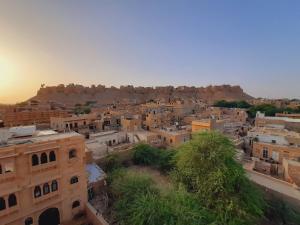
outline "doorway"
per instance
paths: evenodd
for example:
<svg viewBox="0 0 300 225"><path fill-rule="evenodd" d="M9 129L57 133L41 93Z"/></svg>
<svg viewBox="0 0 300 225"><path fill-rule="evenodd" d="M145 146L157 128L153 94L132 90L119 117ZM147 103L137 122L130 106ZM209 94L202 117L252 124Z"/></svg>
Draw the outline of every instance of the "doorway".
<svg viewBox="0 0 300 225"><path fill-rule="evenodd" d="M56 208L50 208L46 210L39 216L39 225L59 225L60 223L60 219L59 210Z"/></svg>

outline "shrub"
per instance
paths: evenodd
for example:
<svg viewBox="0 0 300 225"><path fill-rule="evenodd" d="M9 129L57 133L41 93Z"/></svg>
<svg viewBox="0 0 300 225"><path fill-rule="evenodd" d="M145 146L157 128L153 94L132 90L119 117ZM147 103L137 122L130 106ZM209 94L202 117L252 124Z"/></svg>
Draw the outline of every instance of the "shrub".
<svg viewBox="0 0 300 225"><path fill-rule="evenodd" d="M136 175L129 173L125 173L124 176L119 177L113 181L112 185L113 193L117 200L115 207L119 224L134 225L155 225L159 224L178 225L202 225L211 223L214 217L212 215L209 211L203 208L193 196L182 189L177 191L170 191L164 195L160 193L158 189L154 187L153 182L149 177L142 175Z"/></svg>
<svg viewBox="0 0 300 225"><path fill-rule="evenodd" d="M106 156L104 163L103 168L105 171L106 172L112 172L112 171L121 167L121 163L119 159L118 155L114 154L109 154L111 155Z"/></svg>
<svg viewBox="0 0 300 225"><path fill-rule="evenodd" d="M217 132L202 132L194 135L191 141L179 147L176 156L176 171L174 176L177 182L184 185L189 193L194 193L201 203L216 213L218 224L252 224L263 214L264 202L262 197L258 190L253 187L247 177L241 165L234 160L235 152L233 144L228 138Z"/></svg>
<svg viewBox="0 0 300 225"><path fill-rule="evenodd" d="M139 144L132 150L134 151L133 156L133 161L135 164L142 165L148 165L155 166L159 169L163 171L167 171L172 169L174 165L173 161L174 151L170 150L164 150L152 147L152 146L145 144Z"/></svg>
<svg viewBox="0 0 300 225"><path fill-rule="evenodd" d="M159 158L159 149L149 146L151 145L143 144L138 144L138 145L134 147L133 160L133 161L135 164L146 165L156 165Z"/></svg>

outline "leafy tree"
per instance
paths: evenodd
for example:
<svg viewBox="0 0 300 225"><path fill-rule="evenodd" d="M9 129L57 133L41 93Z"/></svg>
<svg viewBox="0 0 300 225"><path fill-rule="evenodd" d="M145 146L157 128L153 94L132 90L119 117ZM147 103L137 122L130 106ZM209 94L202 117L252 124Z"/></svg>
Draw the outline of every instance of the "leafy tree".
<svg viewBox="0 0 300 225"><path fill-rule="evenodd" d="M160 150L159 158L157 163L157 167L162 171L165 171L163 172L169 171L174 168L174 160L175 150Z"/></svg>
<svg viewBox="0 0 300 225"><path fill-rule="evenodd" d="M252 105L245 101L238 101L236 104L236 108L242 108L246 109L251 107Z"/></svg>
<svg viewBox="0 0 300 225"><path fill-rule="evenodd" d="M149 165L157 167L161 170L163 171L167 171L171 169L174 165L173 166L173 161L174 151L170 150L164 150L153 147L147 144L142 143L135 146L133 150L134 151L133 156L133 162L136 164L145 165Z"/></svg>
<svg viewBox="0 0 300 225"><path fill-rule="evenodd" d="M276 113L281 112L283 111L279 109L275 106L270 104L262 104L260 105L254 106L250 108L248 112L249 116L253 118L255 117L257 112L259 111L265 113L266 116L275 116Z"/></svg>
<svg viewBox="0 0 300 225"><path fill-rule="evenodd" d="M156 164L159 157L159 149L157 149L147 144L142 143L135 146L133 150L134 151L133 156L133 160L135 164L147 165L151 165Z"/></svg>
<svg viewBox="0 0 300 225"><path fill-rule="evenodd" d="M241 101L231 101L221 100L216 102L215 102L214 106L218 107L233 108L250 108L251 106L252 105L247 102L243 100Z"/></svg>
<svg viewBox="0 0 300 225"><path fill-rule="evenodd" d="M253 224L258 218L262 216L264 207L264 202L260 193L251 184L246 176L242 166L235 161L235 151L234 146L228 138L217 132L204 132L195 134L191 141L179 147L176 156L176 170L173 175L175 179L179 184L183 184L189 193L194 193L198 199L202 204L216 213L217 224Z"/></svg>
<svg viewBox="0 0 300 225"><path fill-rule="evenodd" d="M74 111L74 112L76 115L83 114L88 114L92 111L91 110L90 106L85 106L78 104L76 104Z"/></svg>
<svg viewBox="0 0 300 225"><path fill-rule="evenodd" d="M105 161L103 166L105 171L107 172L111 172L121 167L121 163L118 155L114 154L108 154L110 155L106 156Z"/></svg>
<svg viewBox="0 0 300 225"><path fill-rule="evenodd" d="M260 104L262 105L253 106L250 108L249 108L248 112L249 116L253 118L255 117L257 112L259 111L265 113L266 116L275 116L276 113L289 113L287 114L294 113L300 113L300 107L294 109L292 108L286 107L288 108L279 108L274 105L268 104Z"/></svg>

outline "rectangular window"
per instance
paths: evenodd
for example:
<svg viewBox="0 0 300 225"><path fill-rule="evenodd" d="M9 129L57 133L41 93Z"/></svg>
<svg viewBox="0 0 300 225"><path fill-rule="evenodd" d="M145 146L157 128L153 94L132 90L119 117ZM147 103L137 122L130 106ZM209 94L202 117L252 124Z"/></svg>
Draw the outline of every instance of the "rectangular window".
<svg viewBox="0 0 300 225"><path fill-rule="evenodd" d="M268 158L268 150L265 146L263 149L263 158Z"/></svg>
<svg viewBox="0 0 300 225"><path fill-rule="evenodd" d="M10 162L8 163L6 163L5 166L5 173L15 172L14 171L14 163Z"/></svg>

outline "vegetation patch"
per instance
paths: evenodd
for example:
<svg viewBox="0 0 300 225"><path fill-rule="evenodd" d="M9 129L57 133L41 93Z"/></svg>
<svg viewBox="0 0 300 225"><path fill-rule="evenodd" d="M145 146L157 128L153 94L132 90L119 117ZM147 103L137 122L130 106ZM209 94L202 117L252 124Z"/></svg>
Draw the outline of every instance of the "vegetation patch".
<svg viewBox="0 0 300 225"><path fill-rule="evenodd" d="M214 103L214 106L218 107L233 108L242 108L247 109L247 111L249 115L251 118L255 118L257 112L259 111L265 113L266 116L275 116L276 113L289 113L287 114L294 113L300 113L300 107L293 109L295 108L284 107L286 108L279 108L274 105L270 104L262 104L253 106L245 101L231 101L221 100Z"/></svg>
<svg viewBox="0 0 300 225"><path fill-rule="evenodd" d="M154 166L163 172L165 172L171 170L174 166L174 162L173 157L174 159L175 151L173 150L159 149L146 144L139 144L133 148L133 162L138 165Z"/></svg>
<svg viewBox="0 0 300 225"><path fill-rule="evenodd" d="M266 205L262 195L251 183L246 176L242 166L235 161L235 152L234 147L230 140L221 134L214 132L194 134L192 140L173 150L157 149L145 144L138 145L133 149L132 160L133 165L126 168L122 167L120 163L115 163L116 158L109 158L108 184L112 203L113 219L109 221L114 224L129 225L155 225L160 224L173 225L200 224L228 225L257 224L264 214ZM166 179L169 183L167 189L164 185Z"/></svg>

